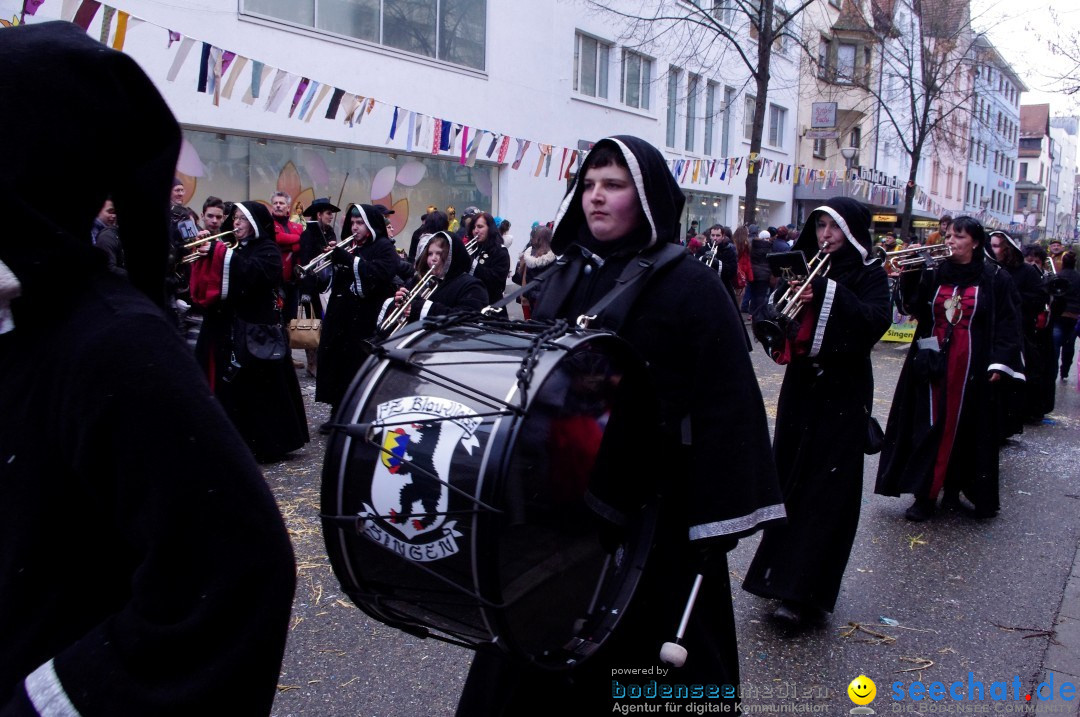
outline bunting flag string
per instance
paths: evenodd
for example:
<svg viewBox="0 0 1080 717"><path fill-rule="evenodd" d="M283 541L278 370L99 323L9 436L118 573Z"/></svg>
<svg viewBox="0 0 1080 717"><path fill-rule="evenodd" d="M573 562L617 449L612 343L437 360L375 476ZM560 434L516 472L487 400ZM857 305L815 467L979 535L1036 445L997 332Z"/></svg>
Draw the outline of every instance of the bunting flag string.
<svg viewBox="0 0 1080 717"><path fill-rule="evenodd" d="M231 100L237 83L250 71L250 82L241 101L250 106L262 99L264 111L277 113L289 96L288 118L309 123L329 96L324 118L336 121L342 108L346 110L343 122L353 128L375 109L376 100L264 63L158 25L152 25L167 32L166 52L179 42L165 79L175 83L197 42L201 44L196 91L211 95L213 104L219 106L221 99ZM573 148L528 140L387 104L393 108L386 145L398 140L399 123L406 121L405 151L426 150L429 137L432 155L450 153L463 166L474 167L484 142L489 142L484 155L500 165L507 164L511 140L516 144L510 168L518 170L534 143L540 155L532 175L550 177L557 149L562 150L555 178L568 179L579 169L580 152ZM903 200L903 188L894 177L889 184L878 172L869 176L857 170L825 170L791 164L750 153L741 157L668 159L669 169L680 184L709 184L719 171L718 181L730 184L745 171L771 183L817 185L823 189L833 189L844 183L853 195L864 196L875 204L896 205ZM61 15L88 33L102 7L98 34L102 42L122 52L131 28L146 21L95 0L63 0ZM915 187L913 199L920 207L935 213L941 208L921 187Z"/></svg>

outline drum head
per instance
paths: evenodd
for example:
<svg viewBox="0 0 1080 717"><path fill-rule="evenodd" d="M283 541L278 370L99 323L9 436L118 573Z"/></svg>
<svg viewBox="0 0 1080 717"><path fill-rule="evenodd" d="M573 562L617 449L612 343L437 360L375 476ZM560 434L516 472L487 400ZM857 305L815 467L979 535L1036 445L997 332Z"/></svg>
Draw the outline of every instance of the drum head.
<svg viewBox="0 0 1080 717"><path fill-rule="evenodd" d="M391 354L369 360L346 395L338 420L351 426L331 437L324 468L323 497L328 552L341 584L362 609L382 621L419 634L430 633L474 648L493 643L517 657L549 669L570 669L595 651L615 627L635 588L653 537L648 444L655 439L656 408L643 366L626 344L608 333L578 332L539 340L533 331L493 331L482 325L419 332L391 342ZM625 522L619 548L611 555L601 544L599 532L614 533L607 518Z"/></svg>

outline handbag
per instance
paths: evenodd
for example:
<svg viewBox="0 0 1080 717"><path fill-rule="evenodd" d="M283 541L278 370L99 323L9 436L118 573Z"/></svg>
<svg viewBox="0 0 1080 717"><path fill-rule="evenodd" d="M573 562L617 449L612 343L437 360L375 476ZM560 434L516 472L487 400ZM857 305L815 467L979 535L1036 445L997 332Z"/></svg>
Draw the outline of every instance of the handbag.
<svg viewBox="0 0 1080 717"><path fill-rule="evenodd" d="M281 324L266 324L252 323L235 317L233 327L233 351L238 362L242 366L254 361L267 361L280 360L287 354L288 347Z"/></svg>
<svg viewBox="0 0 1080 717"><path fill-rule="evenodd" d="M311 304L300 304L298 311L298 317L289 321L289 348L311 350L317 350L321 337L321 326L322 320L314 317Z"/></svg>
<svg viewBox="0 0 1080 717"><path fill-rule="evenodd" d="M876 418L872 416L868 416L867 435L863 453L867 455L873 455L879 453L882 449L884 442L884 432Z"/></svg>

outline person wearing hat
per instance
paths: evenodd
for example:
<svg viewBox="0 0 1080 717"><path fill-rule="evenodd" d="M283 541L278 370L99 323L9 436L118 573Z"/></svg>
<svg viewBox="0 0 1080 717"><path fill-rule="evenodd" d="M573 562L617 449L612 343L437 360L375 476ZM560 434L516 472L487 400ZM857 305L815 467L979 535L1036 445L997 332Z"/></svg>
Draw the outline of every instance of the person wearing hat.
<svg viewBox="0 0 1080 717"><path fill-rule="evenodd" d="M346 208L340 241L335 244L332 255L333 264L329 298L325 313L317 359L316 401L329 404L334 416L348 387L367 354L366 341L376 334L378 315L384 301L393 295L395 288L393 280L398 264L398 258L393 242L388 236L385 217L375 206L366 204L351 204ZM329 428L324 422L319 431L328 432ZM348 248L340 246L351 239Z"/></svg>
<svg viewBox="0 0 1080 717"><path fill-rule="evenodd" d="M330 202L329 197L321 197L314 200L302 213L306 220L306 227L300 238L300 248L296 256L296 266L305 266L328 249L331 243L337 238L333 226L335 215L341 210ZM323 319L323 308L321 294L328 284L328 271L325 285L319 276L309 273L298 279L298 305L305 308L308 316ZM306 349L306 370L309 375L315 376L317 371L317 351L313 349Z"/></svg>
<svg viewBox="0 0 1080 717"><path fill-rule="evenodd" d="M834 197L811 212L793 247L809 260L820 252L829 260L827 276L815 276L801 299L802 307L793 320L798 329L777 361L787 365L778 401L773 452L782 487L788 523L767 527L742 586L755 595L781 601L771 617L790 629L812 623L834 609L859 522L863 480L863 466L873 394L872 348L891 325L890 293L886 273L871 251L870 214L864 205L849 197ZM775 292L788 290L788 282L781 282Z"/></svg>
<svg viewBox="0 0 1080 717"><path fill-rule="evenodd" d="M1046 414L1053 410L1056 390L1056 364L1052 356L1053 349L1052 328L1049 324L1048 313L1049 295L1040 269L1024 261L1020 240L1002 231L996 230L989 233L989 256L1008 273L1016 290L1017 309L1020 319L1025 381L1007 381L1004 386L1005 400L1002 407L1004 420L1002 438L1023 433L1023 423L1038 424Z"/></svg>
<svg viewBox="0 0 1080 717"><path fill-rule="evenodd" d="M0 94L8 103L0 118L5 137L20 137L0 154L0 190L7 206L27 221L0 231L0 543L0 715L61 715L268 714L272 708L289 624L296 569L285 525L267 483L164 309L170 185L181 144L181 130L153 83L130 56L106 47L70 22L42 22L0 30ZM128 280L107 272L104 255L90 245L89 229L106 196L112 196L121 224ZM57 89L86 113L78 122L39 111ZM126 148L102 163L101 146Z"/></svg>
<svg viewBox="0 0 1080 717"><path fill-rule="evenodd" d="M469 206L464 210L458 230L456 234L467 245L472 235L472 228L476 218L480 213L481 210L475 206Z"/></svg>

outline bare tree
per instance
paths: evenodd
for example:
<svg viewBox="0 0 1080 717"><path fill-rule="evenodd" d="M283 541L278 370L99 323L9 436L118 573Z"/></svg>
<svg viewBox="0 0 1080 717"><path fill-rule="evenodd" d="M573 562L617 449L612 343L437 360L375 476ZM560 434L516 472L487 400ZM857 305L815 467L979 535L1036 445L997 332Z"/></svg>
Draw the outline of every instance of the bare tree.
<svg viewBox="0 0 1080 717"><path fill-rule="evenodd" d="M870 0L861 11L866 31L872 37L878 64L875 75L861 83L868 105L865 111L878 113L877 141L894 144L908 161L908 180L905 187L901 224L902 237L910 233L919 169L926 155L931 152L948 166L953 164L966 165L967 149L973 122L989 122L990 113L981 111L976 90L975 75L980 45L985 45L983 34L973 30L968 0Z"/></svg>
<svg viewBox="0 0 1080 717"><path fill-rule="evenodd" d="M644 46L667 35L686 61L695 63L704 70L714 69L729 56L736 56L748 73L748 84L753 83L755 100L750 149L751 158L760 154L769 90L772 79L771 68L774 49L784 42L802 43L796 32L794 20L806 7L821 0L795 0L787 8L773 0L676 0L642 1L636 10L629 9L630 3L625 0L585 0L589 5L624 21L626 37ZM744 221L749 224L756 220L759 170L746 175ZM755 42L746 43L748 35Z"/></svg>
<svg viewBox="0 0 1080 717"><path fill-rule="evenodd" d="M1053 86L1049 90L1059 92L1074 99L1080 99L1080 39L1054 9L1050 7L1049 12L1053 26L1059 30L1052 36L1037 35L1046 45L1056 59L1051 68L1044 74Z"/></svg>

